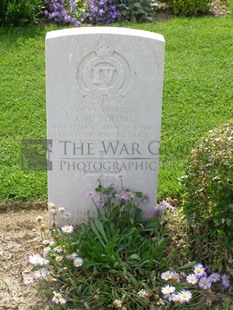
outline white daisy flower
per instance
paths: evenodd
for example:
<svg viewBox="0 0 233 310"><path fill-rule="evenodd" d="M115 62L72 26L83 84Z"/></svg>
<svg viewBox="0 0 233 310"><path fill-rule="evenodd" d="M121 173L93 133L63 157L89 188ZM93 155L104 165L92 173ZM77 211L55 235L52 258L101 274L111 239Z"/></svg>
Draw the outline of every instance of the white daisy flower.
<svg viewBox="0 0 233 310"><path fill-rule="evenodd" d="M167 285L163 287L162 288L161 290L164 295L169 295L175 292L175 287L173 286Z"/></svg>
<svg viewBox="0 0 233 310"><path fill-rule="evenodd" d="M63 232L63 233L67 234L71 234L73 232L74 228L72 225L66 225L61 228Z"/></svg>

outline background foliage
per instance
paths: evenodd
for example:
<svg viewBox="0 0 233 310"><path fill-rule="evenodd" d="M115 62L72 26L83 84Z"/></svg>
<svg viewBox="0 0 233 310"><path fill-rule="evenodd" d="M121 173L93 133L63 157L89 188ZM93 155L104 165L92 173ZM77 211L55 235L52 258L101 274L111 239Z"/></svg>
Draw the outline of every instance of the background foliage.
<svg viewBox="0 0 233 310"><path fill-rule="evenodd" d="M180 15L192 17L190 16L196 16L201 14L205 14L209 12L210 6L213 1L211 0L166 0L166 1L171 7L175 15Z"/></svg>
<svg viewBox="0 0 233 310"><path fill-rule="evenodd" d="M44 7L44 5L43 0L1 0L0 5L0 26L9 25L23 25L21 24L36 22L41 15L42 15L42 11Z"/></svg>
<svg viewBox="0 0 233 310"><path fill-rule="evenodd" d="M120 13L119 20L124 21L130 21L134 22L139 21L139 22L148 21L152 21L155 13L155 1L149 0L116 0L114 1Z"/></svg>

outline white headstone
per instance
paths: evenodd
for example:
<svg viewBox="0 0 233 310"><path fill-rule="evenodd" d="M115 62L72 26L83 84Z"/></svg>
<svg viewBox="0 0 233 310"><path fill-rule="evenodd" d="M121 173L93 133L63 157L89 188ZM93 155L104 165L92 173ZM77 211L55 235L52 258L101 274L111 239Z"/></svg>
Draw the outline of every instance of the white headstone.
<svg viewBox="0 0 233 310"><path fill-rule="evenodd" d="M95 212L95 205L87 199L85 193L96 188L96 178L101 176L103 184L109 183L115 180L114 176L120 172L125 173L124 184L131 189L149 194L150 200L143 208L144 216L148 216L155 205L158 179L158 168L161 116L164 61L164 39L162 35L144 31L120 28L106 27L91 27L60 30L49 32L46 37L46 67L47 89L47 137L52 140L52 152L50 156L52 163L52 170L48 171L48 200L66 208L69 212L73 212L73 222L85 221L89 213Z"/></svg>

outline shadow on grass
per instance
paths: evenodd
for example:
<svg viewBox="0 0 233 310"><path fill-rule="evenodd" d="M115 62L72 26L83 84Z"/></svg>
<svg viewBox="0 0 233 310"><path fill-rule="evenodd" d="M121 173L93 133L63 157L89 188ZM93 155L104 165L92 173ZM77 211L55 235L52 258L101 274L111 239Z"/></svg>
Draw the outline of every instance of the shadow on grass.
<svg viewBox="0 0 233 310"><path fill-rule="evenodd" d="M56 30L64 28L65 27L49 24L44 24L40 25L27 25L15 27L0 27L0 42L4 40L4 44L14 46L18 44L18 39L19 39L27 41L29 39L34 39L44 37L48 31Z"/></svg>

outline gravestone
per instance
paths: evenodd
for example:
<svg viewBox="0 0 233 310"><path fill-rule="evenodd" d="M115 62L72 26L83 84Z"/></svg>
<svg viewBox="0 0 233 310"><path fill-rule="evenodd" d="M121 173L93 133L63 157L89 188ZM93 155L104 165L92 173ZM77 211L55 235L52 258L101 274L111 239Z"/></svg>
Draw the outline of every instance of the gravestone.
<svg viewBox="0 0 233 310"><path fill-rule="evenodd" d="M104 185L115 181L114 176L119 173L124 174L124 184L131 189L149 194L150 200L142 207L145 217L149 216L155 204L157 190L162 96L164 61L164 39L162 35L144 31L120 28L106 27L90 27L60 30L49 32L46 37L47 121L47 137L52 140L52 152L49 157L52 162L52 169L48 171L48 200L61 206L73 214L73 223L86 221L88 214L95 213L95 207L91 200L86 197L85 193L94 189L97 184L96 180L100 175Z"/></svg>

